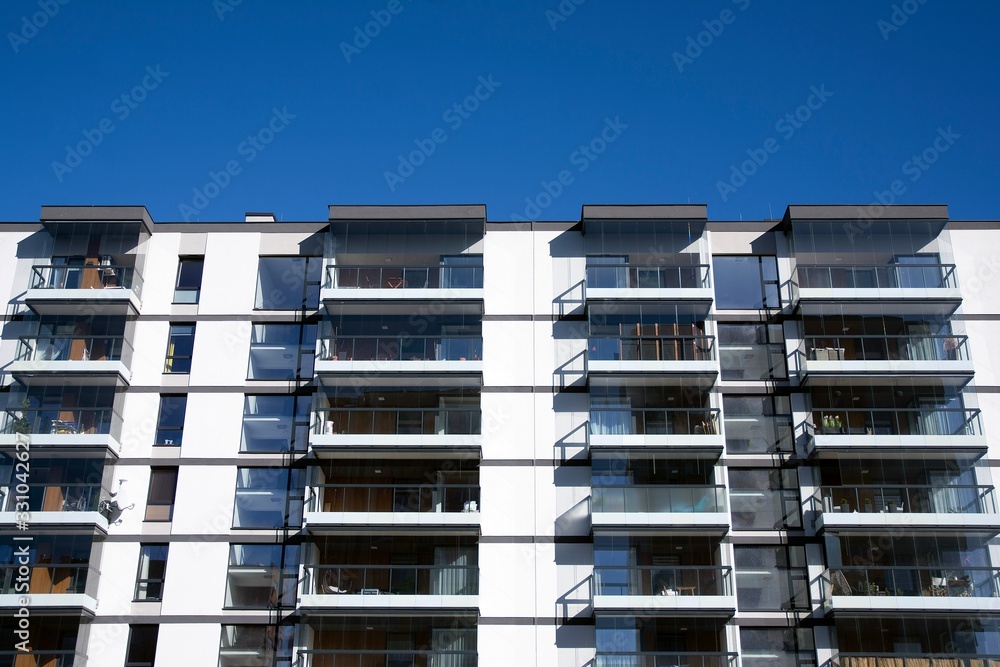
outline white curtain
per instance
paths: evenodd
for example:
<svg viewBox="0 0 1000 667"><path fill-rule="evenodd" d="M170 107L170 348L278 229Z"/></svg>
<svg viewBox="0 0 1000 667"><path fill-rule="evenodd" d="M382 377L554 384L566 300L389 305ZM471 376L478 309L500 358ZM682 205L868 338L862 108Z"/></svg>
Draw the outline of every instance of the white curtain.
<svg viewBox="0 0 1000 667"><path fill-rule="evenodd" d="M632 413L628 404L623 402L617 402L606 404L597 404L590 413L591 425L591 435L618 435L633 434L635 430L632 420Z"/></svg>
<svg viewBox="0 0 1000 667"><path fill-rule="evenodd" d="M446 628L432 630L432 651L472 651L475 645L476 630L467 628ZM446 654L432 654L430 658L430 667L474 667L477 663L477 656L473 654L467 654L445 653Z"/></svg>
<svg viewBox="0 0 1000 667"><path fill-rule="evenodd" d="M431 595L470 595L475 594L477 587L477 570L471 566L473 562L471 550L461 548L435 547L435 567L432 572L431 583Z"/></svg>

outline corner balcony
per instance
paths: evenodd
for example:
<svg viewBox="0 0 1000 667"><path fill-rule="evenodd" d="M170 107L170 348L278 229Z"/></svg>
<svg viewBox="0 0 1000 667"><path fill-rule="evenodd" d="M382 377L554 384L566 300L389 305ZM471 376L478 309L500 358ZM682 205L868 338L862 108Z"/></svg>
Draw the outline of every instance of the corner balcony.
<svg viewBox="0 0 1000 667"><path fill-rule="evenodd" d="M589 373L626 373L645 372L668 373L692 373L713 376L718 375L718 364L716 360L714 336L640 335L642 336L590 337L588 347L587 369Z"/></svg>
<svg viewBox="0 0 1000 667"><path fill-rule="evenodd" d="M25 304L35 312L44 315L99 314L104 315L138 313L141 305L142 278L133 266L107 263L82 266L54 265L48 264L32 266L31 281L24 297Z"/></svg>
<svg viewBox="0 0 1000 667"><path fill-rule="evenodd" d="M832 567L824 573L822 580L824 587L824 610L828 613L866 614L953 613L969 614L1000 611L997 598L1000 580L1000 572L997 568L977 567L952 568L939 566L879 567L872 568L843 566Z"/></svg>
<svg viewBox="0 0 1000 667"><path fill-rule="evenodd" d="M593 486L591 501L592 524L595 530L626 531L631 534L668 532L675 534L724 535L729 531L730 521L727 505L725 487L721 485L661 485Z"/></svg>
<svg viewBox="0 0 1000 667"><path fill-rule="evenodd" d="M956 268L955 264L894 264L884 265L862 264L819 265L797 265L799 301L853 301L876 300L907 301L961 301L961 293L957 285Z"/></svg>
<svg viewBox="0 0 1000 667"><path fill-rule="evenodd" d="M480 486L471 484L322 484L309 487L304 523L305 530L313 534L342 534L362 532L380 533L461 534L478 535L480 530Z"/></svg>
<svg viewBox="0 0 1000 667"><path fill-rule="evenodd" d="M482 373L482 336L407 336L371 336L335 337L320 341L320 352L316 359L315 370L318 375L331 374L418 373L432 372L445 375L454 374Z"/></svg>
<svg viewBox="0 0 1000 667"><path fill-rule="evenodd" d="M720 410L708 408L633 408L626 406L603 405L597 404L590 407L590 447L595 449L608 448L614 449L631 448L643 449L668 447L677 453L710 452L721 453L724 446L724 439L718 428Z"/></svg>
<svg viewBox="0 0 1000 667"><path fill-rule="evenodd" d="M876 532L887 530L937 530L1000 534L1000 519L992 486L957 485L881 485L820 486L818 511L815 522L816 530L841 531L872 530Z"/></svg>
<svg viewBox="0 0 1000 667"><path fill-rule="evenodd" d="M813 435L810 445L816 455L845 453L862 454L867 453L938 457L947 457L962 453L980 455L986 452L987 446L978 409L928 407L927 409L912 408L854 409L818 409L813 412Z"/></svg>
<svg viewBox="0 0 1000 667"><path fill-rule="evenodd" d="M107 384L128 383L130 379L130 363L133 351L132 346L121 336L64 337L54 336L20 338L16 357L7 369L13 377L22 381L30 380L31 385L56 384L65 384L68 379L76 378L84 380L88 384Z"/></svg>
<svg viewBox="0 0 1000 667"><path fill-rule="evenodd" d="M666 265L623 263L605 263L595 262L598 258L591 257L587 259L585 297L588 301L599 300L686 300L711 302L715 297L710 278L710 268L708 264Z"/></svg>
<svg viewBox="0 0 1000 667"><path fill-rule="evenodd" d="M303 567L304 575L300 591L299 610L314 613L323 611L333 614L365 612L411 615L442 611L459 613L478 611L479 572L477 566L441 565L310 565Z"/></svg>
<svg viewBox="0 0 1000 667"><path fill-rule="evenodd" d="M432 408L334 408L317 411L310 440L310 448L318 456L343 454L353 456L377 454L393 458L404 458L426 454L480 453L481 449L481 411L479 405L466 405L460 407Z"/></svg>
<svg viewBox="0 0 1000 667"><path fill-rule="evenodd" d="M110 409L39 409L33 408L15 409L10 407L6 414L0 414L0 449L40 449L56 451L93 450L106 450L117 456L121 446L116 435L120 429L120 417Z"/></svg>
<svg viewBox="0 0 1000 667"><path fill-rule="evenodd" d="M60 611L68 613L83 613L94 616L97 606L96 596L100 571L86 563L43 564L31 563L26 566L28 570L27 576L19 569L25 566L10 564L0 565L0 607L10 610L22 607L18 600L26 595L30 598L32 613L51 613ZM21 589L26 585L26 590Z"/></svg>
<svg viewBox="0 0 1000 667"><path fill-rule="evenodd" d="M616 613L653 613L715 616L731 617L736 611L736 598L732 587L732 568L713 566L631 566L627 567L595 566L594 571L594 588L593 603L595 612Z"/></svg>
<svg viewBox="0 0 1000 667"><path fill-rule="evenodd" d="M357 264L328 266L320 297L323 302L337 302L341 304L361 304L373 302L421 302L456 301L479 302L483 301L483 265L479 264L433 265L373 265Z"/></svg>
<svg viewBox="0 0 1000 667"><path fill-rule="evenodd" d="M805 357L803 361L803 369L807 376L825 375L922 374L973 376L974 367L968 353L967 336L951 335L925 335L917 336L887 335L883 336L840 336L808 337L804 339ZM809 376L810 381L817 379Z"/></svg>
<svg viewBox="0 0 1000 667"><path fill-rule="evenodd" d="M97 510L101 498L111 494L98 483L82 483L38 484L31 481L27 494L18 494L16 482L6 486L0 486L0 526L13 530L18 514L24 511L29 513L28 525L31 529L58 530L95 529L106 535L108 528L107 518Z"/></svg>

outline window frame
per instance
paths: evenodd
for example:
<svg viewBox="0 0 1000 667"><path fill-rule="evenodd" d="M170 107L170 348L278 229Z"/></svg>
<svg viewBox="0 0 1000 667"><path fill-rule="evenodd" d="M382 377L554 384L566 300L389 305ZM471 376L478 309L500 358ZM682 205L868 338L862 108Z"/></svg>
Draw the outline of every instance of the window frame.
<svg viewBox="0 0 1000 667"><path fill-rule="evenodd" d="M173 304L198 304L200 301L200 294L202 287L204 264L204 256L180 256L178 263L178 267L172 301ZM186 264L191 265L189 264L200 263L201 267L197 274L197 287L181 286L182 275ZM186 294L194 292L194 300L178 300L178 294Z"/></svg>
<svg viewBox="0 0 1000 667"><path fill-rule="evenodd" d="M152 467L147 495L147 503L144 517L144 521L153 522L167 522L172 521L172 515L176 499L176 493L179 468L175 467ZM173 489L169 503L161 502L153 502L154 482L154 475L165 475L173 473ZM158 508L166 507L166 518L159 518L159 513L154 513L154 518L150 518L150 509L155 507Z"/></svg>
<svg viewBox="0 0 1000 667"><path fill-rule="evenodd" d="M167 566L169 543L156 543L154 544L140 544L140 553L133 602L162 602ZM151 562L155 562L147 550L162 549L162 575L158 578L142 576L144 558ZM159 584L159 595L153 596L149 594L150 584ZM140 589L144 586L146 590L143 595ZM152 568L147 567L147 571Z"/></svg>
<svg viewBox="0 0 1000 667"><path fill-rule="evenodd" d="M186 415L187 394L161 394L156 429L153 446L178 447L182 445L184 426ZM183 404L179 411L180 413L180 427L164 426L163 423L164 416L172 414L178 410L176 408L165 411L164 406L165 399L183 399ZM172 439L168 442L160 437L162 431L176 431L178 434L176 439Z"/></svg>
<svg viewBox="0 0 1000 667"><path fill-rule="evenodd" d="M124 667L155 667L155 661L156 649L158 641L159 624L130 624ZM152 653L153 659L149 661L143 660L135 660L132 655L133 647L139 650L149 647ZM148 633L152 627L152 641L150 642L150 637L141 637L138 642L133 642L136 638L136 630L141 630Z"/></svg>
<svg viewBox="0 0 1000 667"><path fill-rule="evenodd" d="M196 333L196 323L192 322L171 322L169 326L167 346L163 373L177 375L190 374L193 358L194 340ZM184 335L175 332L174 330L183 327L190 327L191 349L191 353L189 356L183 355L171 354L172 345L176 347L177 344L173 341L175 335ZM178 361L187 361L186 370L175 370L174 366L176 365Z"/></svg>

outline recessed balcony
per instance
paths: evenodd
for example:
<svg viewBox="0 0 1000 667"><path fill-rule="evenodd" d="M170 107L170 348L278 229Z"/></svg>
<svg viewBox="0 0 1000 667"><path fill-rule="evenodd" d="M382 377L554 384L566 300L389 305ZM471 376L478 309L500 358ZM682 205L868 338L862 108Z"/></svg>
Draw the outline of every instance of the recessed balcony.
<svg viewBox="0 0 1000 667"><path fill-rule="evenodd" d="M823 575L824 593L824 608L827 612L864 613L930 613L941 612L974 613L996 611L996 598L1000 581L1000 569L984 567L968 567L950 568L941 566L929 567L921 566L868 568L852 566L830 567Z"/></svg>
<svg viewBox="0 0 1000 667"><path fill-rule="evenodd" d="M714 336L694 335L635 335L637 336L593 337L589 339L588 371L592 373L632 373L640 371L667 373L696 373L710 375L718 375L718 365L716 360Z"/></svg>
<svg viewBox="0 0 1000 667"><path fill-rule="evenodd" d="M840 374L946 374L973 375L974 367L968 353L967 336L955 335L926 335L912 336L898 335L874 336L837 336L805 337L803 369L809 375Z"/></svg>
<svg viewBox="0 0 1000 667"><path fill-rule="evenodd" d="M309 532L326 534L362 532L383 533L389 531L397 533L479 534L480 488L478 484L347 484L329 483L310 486L306 502L305 527Z"/></svg>
<svg viewBox="0 0 1000 667"><path fill-rule="evenodd" d="M317 374L332 373L343 373L352 374L429 372L442 373L478 373L482 371L482 336L444 336L403 335L399 336L367 336L333 337L320 341L320 351L315 363Z"/></svg>
<svg viewBox="0 0 1000 667"><path fill-rule="evenodd" d="M816 453L829 452L876 452L880 454L923 454L985 450L986 442L978 409L930 407L924 409L917 408L847 409L814 409L812 427L814 431L811 446Z"/></svg>
<svg viewBox="0 0 1000 667"><path fill-rule="evenodd" d="M138 313L141 303L142 278L133 266L101 261L103 262L80 266L43 264L32 266L31 281L24 297L25 304L37 313L45 315L87 314L115 314Z"/></svg>
<svg viewBox="0 0 1000 667"><path fill-rule="evenodd" d="M620 529L668 532L679 534L725 534L729 531L730 521L726 500L725 486L719 485L660 485L596 486L592 489L591 505L592 522L595 529Z"/></svg>
<svg viewBox="0 0 1000 667"><path fill-rule="evenodd" d="M481 444L481 409L477 403L438 408L333 408L317 411L310 440L311 447L317 452L349 448L353 451L379 451L401 456L417 451L479 451Z"/></svg>
<svg viewBox="0 0 1000 667"><path fill-rule="evenodd" d="M405 614L427 612L436 610L467 611L478 610L479 572L476 565L381 565L377 566L345 564L303 566L304 577L300 594L300 608L314 612L321 609L345 613L369 611Z"/></svg>
<svg viewBox="0 0 1000 667"><path fill-rule="evenodd" d="M707 408L633 408L626 405L592 404L590 410L590 445L597 448L648 447L677 447L681 450L723 449L724 440L718 429L719 410Z"/></svg>
<svg viewBox="0 0 1000 667"><path fill-rule="evenodd" d="M367 264L338 264L327 267L326 278L321 290L321 298L324 302L361 303L368 301L429 301L449 300L458 301L483 301L483 268L481 256L470 256L468 262L450 264L410 264L406 265L388 264L381 265Z"/></svg>
<svg viewBox="0 0 1000 667"><path fill-rule="evenodd" d="M736 610L736 599L733 592L731 568L714 566L669 566L595 566L594 571L594 609L599 612L619 612L674 613L732 616Z"/></svg>
<svg viewBox="0 0 1000 667"><path fill-rule="evenodd" d="M808 265L799 264L797 268L799 295L799 300L962 300L957 281L955 264L925 263L904 264L848 264L828 265L824 264Z"/></svg>
<svg viewBox="0 0 1000 667"><path fill-rule="evenodd" d="M714 297L710 279L710 267L706 264L668 265L625 263L612 257L587 257L586 300L624 299L685 300L712 301Z"/></svg>
<svg viewBox="0 0 1000 667"><path fill-rule="evenodd" d="M128 382L130 378L129 365L132 357L133 349L123 336L92 336L82 337L41 336L20 338L16 357L8 368L12 376L23 381L30 379L32 386L50 382L64 384L67 377L83 377L88 384Z"/></svg>
<svg viewBox="0 0 1000 667"><path fill-rule="evenodd" d="M1000 517L998 513L993 486L977 485L902 485L881 484L875 485L825 486L819 489L816 522L816 530L855 530L860 528L875 530L962 530L995 534L1000 532Z"/></svg>

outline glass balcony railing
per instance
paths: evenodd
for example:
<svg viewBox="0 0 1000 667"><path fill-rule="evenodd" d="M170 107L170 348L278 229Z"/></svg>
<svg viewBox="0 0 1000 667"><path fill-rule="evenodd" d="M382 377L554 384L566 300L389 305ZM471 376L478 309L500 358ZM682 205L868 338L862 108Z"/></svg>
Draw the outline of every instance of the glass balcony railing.
<svg viewBox="0 0 1000 667"><path fill-rule="evenodd" d="M808 360L835 361L847 360L854 361L939 361L970 360L967 344L967 336L949 335L887 336L854 336L808 337L804 339L805 349Z"/></svg>
<svg viewBox="0 0 1000 667"><path fill-rule="evenodd" d="M711 287L709 265L703 264L681 265L602 264L589 263L586 268L587 287L591 289L690 289Z"/></svg>
<svg viewBox="0 0 1000 667"><path fill-rule="evenodd" d="M589 338L590 361L709 361L715 359L715 338L711 336L624 336L622 337L593 337Z"/></svg>
<svg viewBox="0 0 1000 667"><path fill-rule="evenodd" d="M28 511L33 512L78 512L97 511L102 492L109 496L108 491L99 484L91 483L70 483L41 485L32 482L28 495ZM0 511L12 512L16 511L17 495L13 486L0 486Z"/></svg>
<svg viewBox="0 0 1000 667"><path fill-rule="evenodd" d="M96 595L100 571L88 564L44 564L32 563L27 566L29 573L27 577L29 595L67 594L85 594L92 597ZM0 594L24 593L17 588L19 583L25 580L24 574L18 570L26 566L5 564L0 566Z"/></svg>
<svg viewBox="0 0 1000 667"><path fill-rule="evenodd" d="M691 435L709 435L718 433L717 428L719 409L649 408L634 408L605 405L592 405L590 409L590 434L595 435L668 435L672 434Z"/></svg>
<svg viewBox="0 0 1000 667"><path fill-rule="evenodd" d="M592 490L592 512L657 513L682 513L727 512L725 487L720 485L711 486L697 485L634 485L630 486L595 486Z"/></svg>
<svg viewBox="0 0 1000 667"><path fill-rule="evenodd" d="M306 584L304 590L316 595L343 594L377 595L382 594L405 595L477 595L479 587L479 566L440 565L313 565L305 566Z"/></svg>
<svg viewBox="0 0 1000 667"><path fill-rule="evenodd" d="M878 409L815 410L813 414L814 425L816 434L829 435L840 435L961 436L983 434L979 410L958 408L888 408Z"/></svg>
<svg viewBox="0 0 1000 667"><path fill-rule="evenodd" d="M594 567L594 595L637 596L671 596L732 595L731 568L714 566L633 566L629 567L598 566Z"/></svg>
<svg viewBox="0 0 1000 667"><path fill-rule="evenodd" d="M429 265L408 266L344 265L327 266L325 288L348 289L481 289L483 285L483 265L462 264L453 266Z"/></svg>
<svg viewBox="0 0 1000 667"><path fill-rule="evenodd" d="M121 336L60 337L56 336L45 336L41 337L20 337L16 357L16 361L122 361L129 362L132 355L132 346Z"/></svg>
<svg viewBox="0 0 1000 667"><path fill-rule="evenodd" d="M364 408L347 408L318 410L314 430L315 434L402 435L462 435L479 434L481 430L481 411L479 406L464 408L433 408L424 409L386 408L382 409Z"/></svg>
<svg viewBox="0 0 1000 667"><path fill-rule="evenodd" d="M369 667L373 666L428 667L442 666L455 667L475 667L478 663L478 653L474 650L406 650L380 651L372 649L366 650L299 650L297 654L299 658L293 667L303 667L307 665L327 667Z"/></svg>
<svg viewBox="0 0 1000 667"><path fill-rule="evenodd" d="M79 409L73 408L61 409L57 408L49 409L23 408L21 409L9 409L4 418L0 433L9 434L108 434L112 432L112 422L119 419L111 409Z"/></svg>
<svg viewBox="0 0 1000 667"><path fill-rule="evenodd" d="M30 289L77 289L81 290L114 288L131 289L137 296L141 294L142 278L134 267L121 265L98 265L76 266L47 264L33 266L30 284Z"/></svg>
<svg viewBox="0 0 1000 667"><path fill-rule="evenodd" d="M428 512L433 513L448 512L463 513L480 511L480 486L470 484L408 484L393 485L385 484L321 484L312 487L312 495L307 506L310 511L335 512Z"/></svg>
<svg viewBox="0 0 1000 667"><path fill-rule="evenodd" d="M850 653L842 652L830 662L835 667L1000 667L1000 654L963 654L944 649L935 655L929 652L925 654L913 653L906 654L897 652L889 653Z"/></svg>
<svg viewBox="0 0 1000 667"><path fill-rule="evenodd" d="M895 288L919 288L936 289L957 287L956 266L952 264L922 264L871 265L860 264L852 265L801 265L797 267L800 288L805 289L830 288L834 289Z"/></svg>
<svg viewBox="0 0 1000 667"><path fill-rule="evenodd" d="M737 653L709 652L661 652L653 651L631 652L603 652L599 650L594 661L594 667L656 667L667 666L690 667L737 667Z"/></svg>
<svg viewBox="0 0 1000 667"><path fill-rule="evenodd" d="M829 569L823 576L827 595L851 595L917 597L971 597L994 598L1000 588L1000 569L990 567L948 566L914 566L900 567L882 566L869 568L850 566L843 566Z"/></svg>
<svg viewBox="0 0 1000 667"><path fill-rule="evenodd" d="M819 491L824 511L841 512L888 512L921 513L983 514L997 514L997 509L993 486L958 485L937 486L927 485L902 485L880 484L878 485L822 486Z"/></svg>
<svg viewBox="0 0 1000 667"><path fill-rule="evenodd" d="M320 360L360 361L365 360L394 361L455 361L478 360L482 358L482 336L413 336L372 336L338 337L320 341Z"/></svg>

